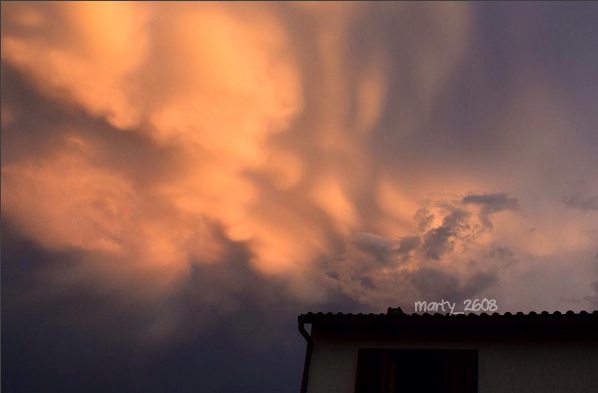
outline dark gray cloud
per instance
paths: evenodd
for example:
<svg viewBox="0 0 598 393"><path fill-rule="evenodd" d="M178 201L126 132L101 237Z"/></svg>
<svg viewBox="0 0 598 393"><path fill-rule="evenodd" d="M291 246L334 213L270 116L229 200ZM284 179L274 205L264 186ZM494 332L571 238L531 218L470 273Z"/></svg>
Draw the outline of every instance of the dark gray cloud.
<svg viewBox="0 0 598 393"><path fill-rule="evenodd" d="M421 243L419 236L407 236L396 239L390 239L371 233L359 233L355 238L354 243L358 249L374 257L376 261L385 264L391 264L396 263L397 259L402 262L409 260L412 252L418 249Z"/></svg>
<svg viewBox="0 0 598 393"><path fill-rule="evenodd" d="M450 240L451 237L455 235L451 228L444 225L440 227L432 229L424 236L424 240L423 247L427 256L433 259L440 259L444 253L451 250L453 244Z"/></svg>
<svg viewBox="0 0 598 393"><path fill-rule="evenodd" d="M419 232L409 236L400 237L398 240L390 239L371 233L360 233L354 241L357 248L373 257L379 262L387 264L399 257L403 262L409 260L414 252L421 251L428 258L439 260L446 254L452 251L457 241L464 246L468 243L475 242L477 234L476 224L473 219L475 212L486 230L494 228L489 218L493 214L505 211L514 211L518 209L518 202L516 198L509 198L506 193L497 193L495 194L471 194L461 198L461 204L442 201L434 202L428 201L429 205L418 209L414 217ZM489 251L489 257L513 258L514 254L508 247L499 246ZM441 224L437 227L432 225L437 216L442 218ZM439 210L436 215L429 210L433 208ZM472 206L479 208L479 210L469 208Z"/></svg>
<svg viewBox="0 0 598 393"><path fill-rule="evenodd" d="M432 222L434 218L434 215L430 213L428 209L424 207L422 207L415 212L414 218L417 222L418 228L421 231L425 230Z"/></svg>
<svg viewBox="0 0 598 393"><path fill-rule="evenodd" d="M359 282L361 286L362 286L369 289L375 289L376 287L372 278L370 277L364 276L366 277L354 277L353 279Z"/></svg>
<svg viewBox="0 0 598 393"><path fill-rule="evenodd" d="M421 246L421 239L417 236L407 236L399 238L399 247L396 252L402 256L403 260L407 260L409 257L411 252L417 249Z"/></svg>
<svg viewBox="0 0 598 393"><path fill-rule="evenodd" d="M509 198L506 193L496 193L492 194L470 194L462 198L462 202L465 204L480 205L480 210L479 217L485 227L492 228L493 226L489 218L490 215L496 213L504 211L516 211L519 206L517 198Z"/></svg>
<svg viewBox="0 0 598 393"><path fill-rule="evenodd" d="M376 261L383 263L387 263L390 257L392 257L397 251L397 242L371 233L361 233L356 236L355 243L358 249L375 257Z"/></svg>
<svg viewBox="0 0 598 393"><path fill-rule="evenodd" d="M576 209L583 211L598 211L598 195L588 196L581 193L579 193L572 196L565 198L564 202L567 206L571 208Z"/></svg>
<svg viewBox="0 0 598 393"><path fill-rule="evenodd" d="M459 236L462 231L469 228L469 224L467 223L467 219L470 215L469 212L459 209L455 209L444 218L441 226L431 229L423 235L423 243L422 247L425 253L430 258L440 260L444 254L452 249L454 243L452 238Z"/></svg>

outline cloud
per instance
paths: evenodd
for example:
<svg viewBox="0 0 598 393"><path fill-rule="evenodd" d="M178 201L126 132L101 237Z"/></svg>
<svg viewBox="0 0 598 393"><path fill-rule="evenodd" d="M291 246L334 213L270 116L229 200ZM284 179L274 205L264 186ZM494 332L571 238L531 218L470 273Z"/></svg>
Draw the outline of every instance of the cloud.
<svg viewBox="0 0 598 393"><path fill-rule="evenodd" d="M299 77L285 43L285 33L268 12L258 12L253 23L222 5L169 7L167 19L157 17L160 10L147 3L83 4L26 7L8 4L15 18L2 33L2 63L16 69L43 95L81 108L95 118L103 118L111 127L137 133L155 145L149 149L172 149L172 157L161 162L168 177L156 176L143 183L112 161L114 148L104 135L94 139L87 130L70 128L57 137L60 151L46 152L45 156L4 165L2 169L3 211L20 224L25 233L51 248L81 248L91 252L107 252L137 264L160 264L180 277L194 261L214 261L222 244L212 236L210 226L222 228L230 238L246 240L250 238L260 266L290 260L284 241L272 245L272 236L244 218L257 192L242 172L260 168L266 159L279 167L263 171L277 177L277 183L296 184L300 166L289 153L266 154L266 136L284 130L301 105ZM39 26L23 25L19 15L34 13L40 18Z"/></svg>
<svg viewBox="0 0 598 393"><path fill-rule="evenodd" d="M441 225L426 232L423 238L423 248L427 256L433 259L440 259L447 252L453 249L453 242L451 239L459 235L464 230L470 228L466 221L470 213L456 208L443 218L442 225Z"/></svg>
<svg viewBox="0 0 598 393"><path fill-rule="evenodd" d="M507 194L503 193L498 193L494 194L470 194L462 198L462 202L465 204L471 204L480 206L480 211L479 215L482 222L487 228L492 228L492 224L489 219L489 216L495 213L506 211L516 211L518 208L518 200L514 198L509 198Z"/></svg>
<svg viewBox="0 0 598 393"><path fill-rule="evenodd" d="M395 240L388 239L384 237L370 233L358 233L355 237L354 243L359 250L374 257L376 261L385 264L391 264L399 262L404 262L410 259L412 251L416 250L420 245L421 240L418 236L409 236L401 237Z"/></svg>
<svg viewBox="0 0 598 393"><path fill-rule="evenodd" d="M538 183L552 171L538 163L578 150L572 139L562 151L561 129L567 129L567 115L553 115L552 95L532 87L518 91L507 85L505 103L491 102L484 89L489 74L470 69L470 57L489 58L470 33L476 32L476 8L466 4L384 4L333 5L192 3L31 4L2 3L2 216L23 236L48 252L74 256L68 267L50 261L48 292L59 291L61 286L122 298L122 306L139 306L147 337L165 337L178 329L194 308L222 319L239 311L238 297L271 297L281 304L324 305L336 298L380 308L399 298L412 299L424 292L434 294L424 277L457 284L456 295L494 286L507 272L503 258L555 257L595 242L590 233L592 223L563 219L562 213L529 189L553 189ZM552 116L562 120L544 136L534 132ZM533 153L534 161L524 166L513 144ZM506 117L526 130L512 135ZM590 167L588 155L578 154L579 166ZM186 307L183 293L193 293L193 306ZM564 221L567 225L562 241L554 241ZM538 229L524 239L519 234L531 227ZM479 108L474 96L494 111ZM497 193L470 190L503 190Z"/></svg>
<svg viewBox="0 0 598 393"><path fill-rule="evenodd" d="M27 73L41 91L52 96L64 99L83 106L94 116L105 116L115 127L126 128L134 126L140 121L140 109L132 101L133 91L127 87L132 74L136 72L147 56L147 37L145 29L146 17L144 8L132 3L111 3L106 5L94 4L52 5L49 10L44 10L42 6L10 5L8 12L14 13L15 19L10 21L16 25L9 30L25 29L35 31L34 35L6 33L3 29L2 40L2 59Z"/></svg>
<svg viewBox="0 0 598 393"><path fill-rule="evenodd" d="M443 298L458 301L477 295L489 296L495 292L495 288L502 278L511 274L519 260L508 246L495 246L492 233L496 228L484 225L479 215L479 205L465 204L461 195L449 199L443 198L423 200L413 217L412 233L392 239L375 233L357 233L340 258L331 261L326 264L326 276L330 287L338 288L341 292L366 304L392 304L392 298L400 298L407 307L415 300ZM499 212L504 209L497 209L493 218L500 218Z"/></svg>
<svg viewBox="0 0 598 393"><path fill-rule="evenodd" d="M236 370L230 390L264 391L273 382L292 392L301 377L281 368L300 369L305 346L294 325L297 313L308 311L384 312L389 305L409 308L412 301L481 296L497 298L501 311L568 310L570 299L596 301L585 285L595 275L598 228L593 214L598 166L594 93L587 82L596 73L595 22L583 7L534 2L523 15L518 7L463 3L151 3L86 3L2 2L2 194L3 288L7 344L7 391L46 386L48 391L81 391L99 389L89 382L92 369L110 390L161 391L175 385L180 392L199 386L220 392L230 365ZM265 359L245 369L251 358ZM278 363L280 350L291 356ZM570 60L563 63L563 41ZM537 38L558 35L560 41ZM187 358L189 367L177 367Z"/></svg>
<svg viewBox="0 0 598 393"><path fill-rule="evenodd" d="M579 193L572 196L565 198L564 202L568 207L586 212L589 211L598 211L598 195L590 196L586 196L583 194Z"/></svg>
<svg viewBox="0 0 598 393"><path fill-rule="evenodd" d="M358 71L346 61L354 55L343 44L358 16L356 7L325 7L330 18L323 19L309 7L266 5L231 7L225 4L175 4L170 6L148 3L3 5L2 51L3 77L19 87L3 95L3 136L18 145L22 135L42 141L50 128L53 142L32 156L24 149L2 164L2 212L27 236L52 251L80 250L85 269L102 276L101 282L143 282L134 288L152 288L168 296L200 266L220 263L233 243L247 250L247 263L261 275L288 281L288 295L310 301L325 299L328 289L317 278L322 259L338 257L369 218L359 197L372 169L359 170L369 159L363 143L382 117L389 61L380 47ZM357 239L357 245L380 261L409 260L422 242L414 235L397 233L397 240L385 245L384 239ZM316 73L302 61L302 50L313 41L284 22L286 17L309 26L315 41L313 61L324 74ZM427 73L418 69L423 99L430 99L446 77L442 68ZM388 179L373 187L390 215L398 214L393 199L400 190ZM56 117L49 121L36 114L26 121L27 104L19 94L19 89L37 97L41 112L52 104ZM454 25L440 21L443 33L456 49L462 47L464 24ZM441 12L434 7L427 7L421 17L434 20ZM432 42L428 42L430 57L445 57ZM355 89L358 98L355 109L347 94ZM135 156L127 156L119 147L136 148ZM408 226L410 212L398 209ZM448 7L458 15L468 7ZM418 205L407 196L403 199L411 207ZM354 126L348 113L358 113Z"/></svg>
<svg viewBox="0 0 598 393"><path fill-rule="evenodd" d="M404 261L409 258L411 252L415 250L420 246L421 242L420 238L417 236L407 236L399 238L399 247L397 251L402 257Z"/></svg>
<svg viewBox="0 0 598 393"><path fill-rule="evenodd" d="M355 243L357 248L369 254L373 255L378 262L385 262L396 250L397 243L383 237L369 233L361 233L356 236Z"/></svg>

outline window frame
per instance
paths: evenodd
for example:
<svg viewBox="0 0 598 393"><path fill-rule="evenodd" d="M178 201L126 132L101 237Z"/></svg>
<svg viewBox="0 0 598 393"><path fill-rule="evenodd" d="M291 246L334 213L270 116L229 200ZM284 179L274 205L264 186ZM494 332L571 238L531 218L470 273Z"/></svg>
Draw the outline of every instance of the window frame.
<svg viewBox="0 0 598 393"><path fill-rule="evenodd" d="M400 385L401 381L396 379L397 372L394 367L399 363L398 358L404 360L414 356L421 357L430 354L430 361L443 361L440 369L444 386L443 391L437 393L451 393L446 384L449 379L450 372L448 363L452 356L462 362L466 367L462 376L462 383L470 386L466 389L466 393L478 393L478 376L479 358L477 349L455 349L433 348L359 348L355 385L355 393L387 393L400 392ZM377 372L379 379L372 377L371 372Z"/></svg>

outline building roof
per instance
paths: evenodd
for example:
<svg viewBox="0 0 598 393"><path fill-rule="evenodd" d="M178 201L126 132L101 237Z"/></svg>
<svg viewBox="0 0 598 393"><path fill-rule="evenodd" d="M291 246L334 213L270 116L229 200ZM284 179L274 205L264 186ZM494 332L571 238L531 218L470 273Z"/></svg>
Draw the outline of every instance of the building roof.
<svg viewBox="0 0 598 393"><path fill-rule="evenodd" d="M503 314L497 313L488 314L486 313L477 314L473 313L466 314L434 313L435 314L425 313L421 314L413 313L409 314L402 311L400 307L395 308L389 307L386 313L354 313L310 312L298 316L298 322L303 323L312 324L316 322L383 321L417 321L431 320L436 321L461 320L489 320L493 321L520 320L535 321L550 320L552 321L557 320L567 321L580 320L594 320L598 321L598 310L590 312L586 311L575 312L570 310L564 313L557 311L550 313L547 310L539 313L533 311L526 314L522 312L513 313L507 312Z"/></svg>
<svg viewBox="0 0 598 393"><path fill-rule="evenodd" d="M552 313L545 311L540 313L532 312L526 313L520 312L513 314L509 312L488 314L428 314L405 313L399 308L389 308L387 313L354 314L350 313L310 313L299 315L298 319L299 325L310 324L315 328L320 336L326 332L333 337L358 334L367 336L379 334L392 335L418 335L424 337L439 336L454 337L523 337L529 339L544 339L557 337L567 340L576 340L589 339L598 342L598 310L592 312L582 311L577 313L570 311L563 313L556 311Z"/></svg>

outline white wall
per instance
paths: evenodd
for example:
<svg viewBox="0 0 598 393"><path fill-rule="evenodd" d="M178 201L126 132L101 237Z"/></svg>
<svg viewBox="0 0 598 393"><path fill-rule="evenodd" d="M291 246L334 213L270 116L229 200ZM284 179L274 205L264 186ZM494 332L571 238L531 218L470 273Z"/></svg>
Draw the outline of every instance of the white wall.
<svg viewBox="0 0 598 393"><path fill-rule="evenodd" d="M555 344L538 342L534 343L482 342L476 344L464 342L438 342L434 343L418 342L360 341L325 339L319 339L315 336L309 375L307 393L354 393L358 352L358 348L411 348L444 349L478 349L478 393L485 393L598 393L598 347L595 343L591 345L580 343Z"/></svg>

